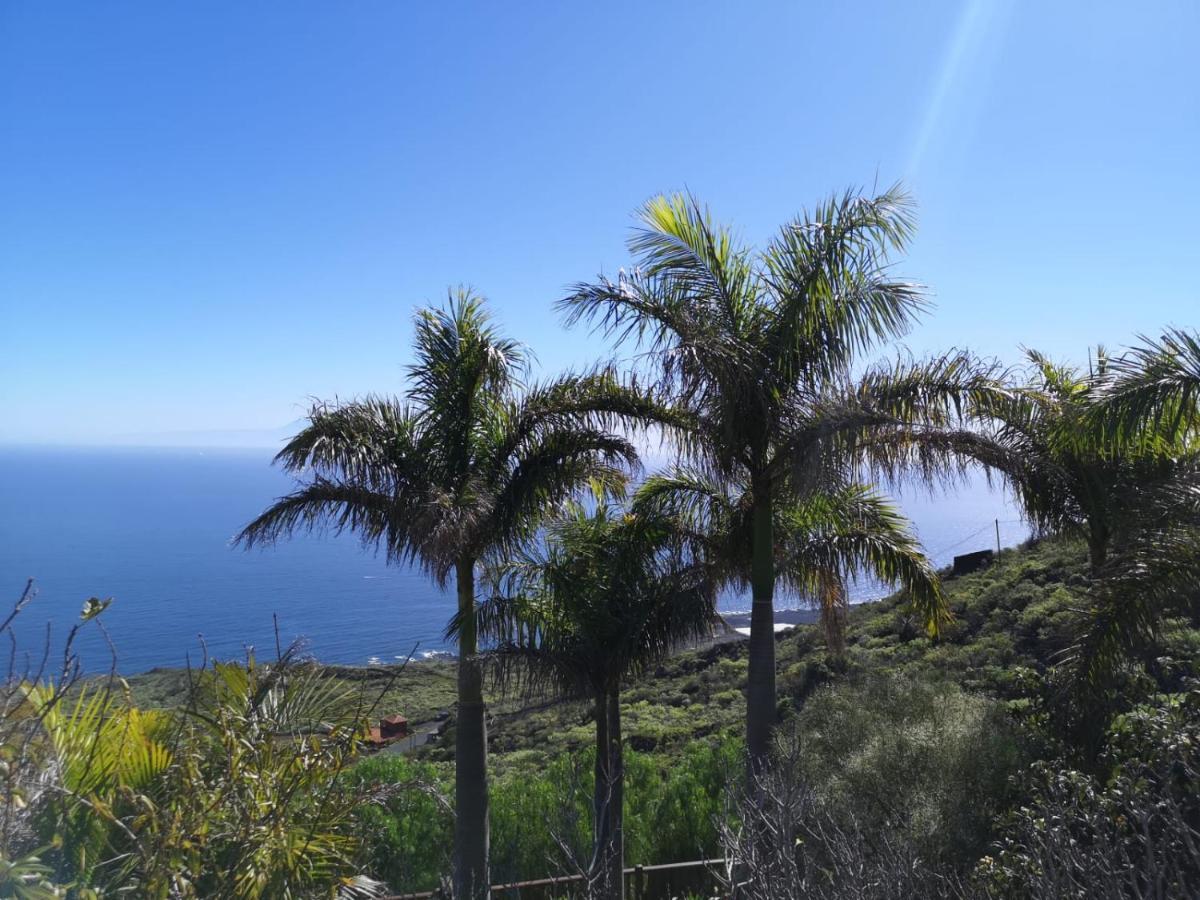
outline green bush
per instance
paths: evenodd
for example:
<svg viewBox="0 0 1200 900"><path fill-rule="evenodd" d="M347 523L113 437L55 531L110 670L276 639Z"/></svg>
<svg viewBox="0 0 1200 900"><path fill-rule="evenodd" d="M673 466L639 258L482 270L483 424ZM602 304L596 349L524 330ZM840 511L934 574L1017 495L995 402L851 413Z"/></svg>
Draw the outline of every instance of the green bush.
<svg viewBox="0 0 1200 900"><path fill-rule="evenodd" d="M731 779L741 778L741 741L728 740L720 742L695 742L680 755L670 759L634 753L628 754L626 776L626 865L669 863L713 856L718 850L717 821L722 812L726 789Z"/></svg>
<svg viewBox="0 0 1200 900"><path fill-rule="evenodd" d="M626 858L628 865L681 861L714 855L718 851L717 820L722 813L727 783L742 773L739 741L695 742L673 757L627 751L625 800ZM562 755L538 769L510 769L491 784L491 861L493 882L502 883L567 873L590 853L592 824L593 756L590 750L570 756ZM449 801L452 794L452 769L442 764L425 763L394 755L380 755L359 764L351 775L356 786L367 789L381 802L358 811L363 867L398 892L431 890L448 871L453 827Z"/></svg>
<svg viewBox="0 0 1200 900"><path fill-rule="evenodd" d="M992 819L1010 800L1009 778L1023 762L1023 749L1001 703L965 692L953 684L901 676L874 676L855 684L843 684L816 691L795 719L796 732L804 743L803 764L807 776L818 793L860 828L881 829L910 842L925 859L962 863L977 858L990 839Z"/></svg>
<svg viewBox="0 0 1200 900"><path fill-rule="evenodd" d="M354 811L369 800L341 779L357 756L363 698L303 667L294 666L288 654L274 663L217 663L198 677L187 713L138 710L117 681L83 687L67 700L51 685L19 684L24 703L17 709L36 730L18 729L15 741L0 741L0 761L35 746L45 781L55 788L44 793L30 822L58 881L70 882L77 897L123 896L251 900L327 893L357 875Z"/></svg>
<svg viewBox="0 0 1200 900"><path fill-rule="evenodd" d="M1200 690L1165 696L1116 718L1108 733L1101 774L1091 775L1063 765L1037 764L1029 777L1029 800L1010 815L996 853L984 858L976 869L976 882L992 896L1021 898L1078 897L1192 897L1200 895L1200 748Z"/></svg>
<svg viewBox="0 0 1200 900"><path fill-rule="evenodd" d="M357 812L357 828L361 839L360 862L364 869L386 882L393 890L403 892L423 890L436 886L441 876L449 871L449 855L453 832L452 814L447 801L452 785L452 772L444 765L420 762L392 754L380 754L362 761L349 774L348 778L380 801L376 804L363 806Z"/></svg>

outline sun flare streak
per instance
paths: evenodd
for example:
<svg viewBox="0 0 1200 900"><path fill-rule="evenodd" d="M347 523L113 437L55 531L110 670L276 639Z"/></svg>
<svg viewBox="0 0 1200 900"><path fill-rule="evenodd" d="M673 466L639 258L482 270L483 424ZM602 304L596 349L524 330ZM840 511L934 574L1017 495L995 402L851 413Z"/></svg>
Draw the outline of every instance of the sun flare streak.
<svg viewBox="0 0 1200 900"><path fill-rule="evenodd" d="M913 178L918 174L932 145L944 130L956 100L960 99L967 83L991 55L988 51L1002 37L1012 6L1012 0L966 0L947 46L919 126L910 149L906 170L908 177Z"/></svg>

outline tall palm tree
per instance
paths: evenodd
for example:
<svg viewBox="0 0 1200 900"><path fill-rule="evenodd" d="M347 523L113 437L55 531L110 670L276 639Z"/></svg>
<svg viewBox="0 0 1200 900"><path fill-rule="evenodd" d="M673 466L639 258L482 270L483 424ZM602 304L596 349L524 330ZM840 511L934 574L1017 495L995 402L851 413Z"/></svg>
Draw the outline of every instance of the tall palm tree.
<svg viewBox="0 0 1200 900"><path fill-rule="evenodd" d="M773 507L777 584L793 596L811 602L818 609L828 648L837 655L843 651L849 578L860 572L905 589L912 605L927 622L940 622L947 616L940 581L905 518L877 491L861 484L849 483L780 503ZM678 467L668 473L651 476L635 493L634 510L670 516L689 537L702 547L719 583L747 589L753 551L753 500L745 485L722 484L700 472Z"/></svg>
<svg viewBox="0 0 1200 900"><path fill-rule="evenodd" d="M776 715L773 605L776 577L776 508L788 499L852 480L846 469L866 459L891 473L912 463L925 475L939 472L954 459L946 429L955 422L972 392L992 389L992 382L966 354L953 354L926 362L881 366L863 373L859 353L906 330L926 306L919 286L894 277L889 257L905 248L913 229L910 200L895 187L873 198L850 192L832 198L784 226L764 250L752 253L690 196L660 196L646 203L629 247L637 262L634 270L576 286L561 302L569 323L590 319L607 335L632 340L646 350L659 386L674 395L684 426L675 434L682 456L693 467L717 481L741 486L748 499L752 609L747 701L747 745L752 772L766 761Z"/></svg>
<svg viewBox="0 0 1200 900"><path fill-rule="evenodd" d="M560 695L592 699L596 724L594 849L590 874L602 897L623 897L623 761L620 695L622 680L646 671L680 643L711 635L715 620L715 586L710 568L673 520L660 514L631 514L598 498L593 510L573 501L546 529L546 540L496 570L497 593L481 610L481 625L498 642L494 652L501 675L516 676L535 688L549 688Z"/></svg>
<svg viewBox="0 0 1200 900"><path fill-rule="evenodd" d="M294 532L325 526L357 534L365 545L384 550L390 562L415 563L441 586L453 579L457 588L458 688L455 753L456 769L455 888L458 898L486 896L488 889L487 735L474 613L476 568L483 556L511 552L535 532L543 516L584 483L595 481L608 490L623 490L623 469L636 464L636 451L627 439L608 431L620 416L644 413L649 402L621 385L609 370L522 388L529 361L525 347L499 333L478 296L460 289L444 309L419 310L415 324L415 361L408 369L409 387L404 399L373 397L333 406L315 405L305 428L276 456L276 462L303 482L245 527L237 539L246 546L268 544Z"/></svg>

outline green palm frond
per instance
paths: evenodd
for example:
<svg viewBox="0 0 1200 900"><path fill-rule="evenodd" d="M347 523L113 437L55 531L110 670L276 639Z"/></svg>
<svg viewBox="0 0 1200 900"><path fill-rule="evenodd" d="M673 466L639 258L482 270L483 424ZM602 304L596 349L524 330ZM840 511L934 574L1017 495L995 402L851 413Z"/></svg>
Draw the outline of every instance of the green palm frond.
<svg viewBox="0 0 1200 900"><path fill-rule="evenodd" d="M868 369L856 384L857 398L862 407L892 418L897 424L948 427L959 425L995 404L1004 402L1013 394L1004 373L996 362L981 359L966 351L952 350L943 354L916 361L898 360L890 364L879 364Z"/></svg>
<svg viewBox="0 0 1200 900"><path fill-rule="evenodd" d="M980 408L1004 402L1012 391L1004 386L997 365L954 350L936 358L873 366L856 381L831 382L799 404L780 423L776 448L768 468L769 477L800 493L846 479L855 468L896 482L903 476L916 476L931 485L958 480L973 463L995 468L1006 461L1005 446L971 426Z"/></svg>
<svg viewBox="0 0 1200 900"><path fill-rule="evenodd" d="M593 283L581 282L572 286L568 295L559 301L558 306L568 327L585 320L595 323L595 328L619 343L630 340L655 352L669 352L676 341L686 346L698 347L704 334L704 324L695 317L688 305L688 295L668 281L649 277L638 271L628 272L622 270L615 281L602 275Z"/></svg>
<svg viewBox="0 0 1200 900"><path fill-rule="evenodd" d="M724 331L735 334L743 330L746 315L754 313L754 307L746 301L754 293L757 274L753 268L749 251L740 245L729 229L714 224L709 210L690 194L659 195L647 202L638 215L643 227L635 231L627 245L647 277L688 286L691 296L706 298L708 311L720 320Z"/></svg>
<svg viewBox="0 0 1200 900"><path fill-rule="evenodd" d="M111 793L117 786L141 789L151 784L170 762L170 753L162 739L170 718L165 713L140 710L131 706L106 686L80 689L76 697L69 703L57 702L53 691L47 687L30 685L25 688L26 697L50 740L63 786L70 791L84 796Z"/></svg>
<svg viewBox="0 0 1200 900"><path fill-rule="evenodd" d="M774 377L783 385L808 376L815 370L827 378L845 371L855 351L866 349L879 340L905 333L927 307L920 285L893 277L889 254L904 252L915 226L911 198L897 185L876 197L866 197L855 190L836 195L784 226L763 254L764 279L771 289L772 307L766 341L771 350Z"/></svg>
<svg viewBox="0 0 1200 900"><path fill-rule="evenodd" d="M408 486L419 482L426 474L420 466L422 431L419 422L409 407L393 398L367 397L354 402L333 406L322 403L314 404L308 415L309 424L293 437L275 457L275 463L289 473L300 475L309 469L323 476L346 476L364 484L386 489L397 483Z"/></svg>
<svg viewBox="0 0 1200 900"><path fill-rule="evenodd" d="M23 685L25 696L48 744L50 769L63 799L51 804L45 812L54 816L53 831L62 837L62 852L74 872L89 873L115 858L119 864L129 826L124 823L140 808L152 806L152 798L165 790L165 777L175 758L167 732L172 719L164 713L140 710L128 704L123 683L117 692L107 685L81 688L73 699L65 703L51 686Z"/></svg>
<svg viewBox="0 0 1200 900"><path fill-rule="evenodd" d="M782 546L779 565L780 580L801 595L816 598L832 645L836 648L841 644L837 615L845 601L847 580L859 572L903 589L913 610L922 617L931 636L935 636L950 617L939 579L908 522L888 500L871 488L853 483L838 490L809 497L782 510L777 528Z"/></svg>
<svg viewBox="0 0 1200 900"><path fill-rule="evenodd" d="M492 421L494 430L486 442L488 470L502 472L507 462L536 444L548 434L563 433L578 429L592 432L643 432L654 426L672 431L682 426L678 412L656 393L642 387L635 378L621 378L613 368L607 367L581 373L569 373L551 381L532 385L518 399L510 400Z"/></svg>
<svg viewBox="0 0 1200 900"><path fill-rule="evenodd" d="M1164 439L1168 445L1195 441L1200 430L1200 334L1171 328L1157 339L1143 337L1139 346L1110 361L1112 380L1101 397L1095 413L1095 423L1106 439L1123 446L1146 447L1152 438Z"/></svg>
<svg viewBox="0 0 1200 900"><path fill-rule="evenodd" d="M593 483L600 485L607 496L618 496L624 493L628 472L639 465L636 450L628 440L597 429L577 428L550 432L520 451L496 496L490 523L483 533L492 535L488 543L498 550L511 549L531 535L533 525L560 506L581 486ZM501 535L511 535L511 540L500 540ZM479 556L488 549L480 547Z"/></svg>
<svg viewBox="0 0 1200 900"><path fill-rule="evenodd" d="M59 900L66 896L66 886L56 884L54 868L45 862L53 848L48 846L24 853L14 858L0 857L0 896L17 900Z"/></svg>
<svg viewBox="0 0 1200 900"><path fill-rule="evenodd" d="M634 511L646 510L656 515L668 515L690 524L697 530L715 527L713 523L729 522L739 514L732 496L730 484L701 469L677 465L667 471L655 474L643 481L634 496Z"/></svg>
<svg viewBox="0 0 1200 900"><path fill-rule="evenodd" d="M243 528L234 540L248 548L270 544L297 532L308 532L328 528L337 533L350 532L358 536L364 545L384 550L392 561L416 559L429 540L429 533L418 529L430 515L428 498L388 494L350 480L333 480L318 476L301 488L283 497Z"/></svg>

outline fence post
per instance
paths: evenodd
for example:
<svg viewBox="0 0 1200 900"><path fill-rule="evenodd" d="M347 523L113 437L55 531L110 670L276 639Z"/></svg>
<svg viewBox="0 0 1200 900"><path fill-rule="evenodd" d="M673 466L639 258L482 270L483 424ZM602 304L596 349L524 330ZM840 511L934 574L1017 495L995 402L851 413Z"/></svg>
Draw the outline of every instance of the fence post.
<svg viewBox="0 0 1200 900"><path fill-rule="evenodd" d="M643 865L640 864L635 867L634 878L634 900L644 900L644 896L645 884L644 880L645 876Z"/></svg>

